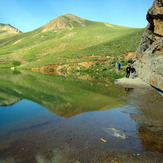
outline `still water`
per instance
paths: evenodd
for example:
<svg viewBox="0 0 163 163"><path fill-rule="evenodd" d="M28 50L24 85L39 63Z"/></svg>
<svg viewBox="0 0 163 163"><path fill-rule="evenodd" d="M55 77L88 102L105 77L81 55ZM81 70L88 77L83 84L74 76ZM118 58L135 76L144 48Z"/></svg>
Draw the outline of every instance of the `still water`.
<svg viewBox="0 0 163 163"><path fill-rule="evenodd" d="M162 113L161 107L162 106L162 97L152 90L143 88L127 89L119 87L108 81L87 81L76 79L70 77L52 76L44 75L39 73L29 72L14 73L6 70L0 72L0 162L86 162L101 162L105 161L107 154L112 152L121 153L126 153L143 154L151 150L152 143L144 144L144 128L148 122L151 115L147 115L148 119L143 123L137 118L132 115L136 115L144 109L156 106L160 112L158 114ZM157 146L152 151L161 153L162 149L160 140ZM158 124L162 125L161 117ZM148 104L143 104L145 100ZM154 95L155 101L152 100ZM147 135L151 133L148 131ZM158 101L160 105L157 105Z"/></svg>

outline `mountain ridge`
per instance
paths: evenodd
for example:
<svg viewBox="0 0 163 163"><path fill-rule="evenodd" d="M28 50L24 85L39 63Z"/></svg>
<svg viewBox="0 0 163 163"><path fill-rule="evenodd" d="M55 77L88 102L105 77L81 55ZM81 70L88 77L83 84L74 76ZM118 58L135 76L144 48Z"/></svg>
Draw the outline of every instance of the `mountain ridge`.
<svg viewBox="0 0 163 163"><path fill-rule="evenodd" d="M23 33L23 32L13 26L9 24L0 23L0 31L6 31L14 33Z"/></svg>
<svg viewBox="0 0 163 163"><path fill-rule="evenodd" d="M133 28L135 27L121 26L112 24L108 22L93 21L91 20L85 19L71 13L65 13L65 14L58 16L55 18L51 20L46 24L40 27L40 29L41 27L43 32L51 31L58 32L56 31L66 29L70 30L74 29L76 27L84 27L90 24L92 25L92 23L101 23L105 25L106 26L111 28L116 26L117 27Z"/></svg>
<svg viewBox="0 0 163 163"><path fill-rule="evenodd" d="M87 20L77 16L70 13L66 13L64 14L59 16L53 19L46 24L42 26L43 30L43 32L50 31L57 31L63 29L67 29L72 30L75 26L79 26L84 27L86 26L86 21L89 21Z"/></svg>
<svg viewBox="0 0 163 163"><path fill-rule="evenodd" d="M0 39L2 39L15 35L23 33L23 32L9 24L0 23Z"/></svg>

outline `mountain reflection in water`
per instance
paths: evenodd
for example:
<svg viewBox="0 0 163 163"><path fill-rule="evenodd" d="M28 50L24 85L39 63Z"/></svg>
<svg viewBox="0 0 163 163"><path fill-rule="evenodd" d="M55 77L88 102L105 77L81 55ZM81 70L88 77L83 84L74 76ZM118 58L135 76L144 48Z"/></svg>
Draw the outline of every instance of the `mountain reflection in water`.
<svg viewBox="0 0 163 163"><path fill-rule="evenodd" d="M110 82L105 83L92 81L92 82L81 80L71 78L67 78L58 76L49 76L38 73L28 72L28 75L24 72L16 78L16 75L10 75L10 77L5 77L1 78L0 85L0 89L1 97L0 104L1 106L5 105L9 105L18 101L22 99L27 99L37 103L45 107L56 114L65 117L70 117L83 112L99 110L103 110L120 106L120 105L124 105L126 100L122 99L121 96L125 95L124 89L120 89L116 87Z"/></svg>
<svg viewBox="0 0 163 163"><path fill-rule="evenodd" d="M145 140L148 136L147 130L151 134L141 122L141 121L134 117L133 114L140 110L141 107L146 108L146 103L143 107L143 101L148 101L146 95L150 96L150 90L146 90L142 91L134 89L127 89L115 86L111 83L107 81L98 82L96 81L86 81L67 77L67 78L59 76L49 76L38 73L30 72L14 73L6 71L4 73L0 70L0 132L0 162L28 162L73 162L77 161L84 162L94 162L107 160L108 156L111 152L122 153L138 153L143 154L151 148L150 140L145 144ZM161 151L159 144L160 140L159 139L158 145L151 151ZM106 143L102 142L101 138L107 141ZM150 101L147 106L152 107ZM159 103L160 95L157 102Z"/></svg>

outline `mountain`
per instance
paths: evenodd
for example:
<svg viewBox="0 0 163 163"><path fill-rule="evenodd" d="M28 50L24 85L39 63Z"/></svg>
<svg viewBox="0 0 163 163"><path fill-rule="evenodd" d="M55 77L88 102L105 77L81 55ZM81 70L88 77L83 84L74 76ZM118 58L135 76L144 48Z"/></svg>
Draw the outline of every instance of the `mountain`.
<svg viewBox="0 0 163 163"><path fill-rule="evenodd" d="M159 0L155 0L153 4L149 10L147 14L147 19L149 23L148 24L142 38L140 45L137 50L136 57L138 62L137 64L137 68L139 75L139 77L149 84L163 91L163 9L163 2Z"/></svg>
<svg viewBox="0 0 163 163"><path fill-rule="evenodd" d="M57 31L63 29L67 29L71 30L76 26L82 26L82 27L86 26L86 20L77 16L74 15L70 13L67 13L61 16L58 16L58 17L52 20L47 24L42 27L43 28L43 32L52 31Z"/></svg>
<svg viewBox="0 0 163 163"><path fill-rule="evenodd" d="M130 52L135 51L140 41L144 29L118 26L103 22L97 22L84 19L69 13L56 17L48 23L37 29L33 31L25 33L6 39L0 40L0 55L1 67L10 67L14 66L12 62L15 61L19 61L20 68L28 69L36 67L39 67L51 64L60 65L71 65L86 61L87 62L94 60L99 61L111 62L114 60L124 61L125 56Z"/></svg>
<svg viewBox="0 0 163 163"><path fill-rule="evenodd" d="M0 39L3 39L14 35L22 33L22 32L9 24L6 24L0 23Z"/></svg>

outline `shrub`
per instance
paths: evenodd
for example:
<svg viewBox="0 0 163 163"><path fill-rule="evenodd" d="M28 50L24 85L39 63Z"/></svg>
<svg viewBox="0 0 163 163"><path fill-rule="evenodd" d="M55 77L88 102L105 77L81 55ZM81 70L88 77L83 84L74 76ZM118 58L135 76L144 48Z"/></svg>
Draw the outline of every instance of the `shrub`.
<svg viewBox="0 0 163 163"><path fill-rule="evenodd" d="M54 72L54 70L55 69L51 68L50 67L49 72Z"/></svg>
<svg viewBox="0 0 163 163"><path fill-rule="evenodd" d="M13 66L20 66L21 64L21 62L19 61L13 61Z"/></svg>
<svg viewBox="0 0 163 163"><path fill-rule="evenodd" d="M98 66L101 64L98 62L95 64Z"/></svg>
<svg viewBox="0 0 163 163"><path fill-rule="evenodd" d="M103 68L103 71L106 71L107 69L108 68Z"/></svg>
<svg viewBox="0 0 163 163"><path fill-rule="evenodd" d="M22 73L21 72L17 70L14 70L13 73L14 75L18 75Z"/></svg>

